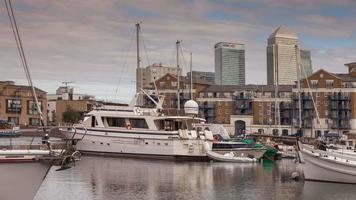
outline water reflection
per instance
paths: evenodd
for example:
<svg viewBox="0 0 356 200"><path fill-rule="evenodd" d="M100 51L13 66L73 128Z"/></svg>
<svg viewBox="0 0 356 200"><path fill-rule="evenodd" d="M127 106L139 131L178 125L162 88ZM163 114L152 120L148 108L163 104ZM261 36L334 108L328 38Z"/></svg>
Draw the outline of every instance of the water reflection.
<svg viewBox="0 0 356 200"><path fill-rule="evenodd" d="M52 169L36 197L36 200L49 199L57 200L62 199L146 199L310 199L321 198L324 194L331 195L323 192L325 190L332 191L336 188L342 192L344 187L337 188L334 184L329 185L303 183L290 180L290 173L296 170L293 161L288 160L277 163L268 163L268 162L252 164L222 163L177 162L153 160L145 160L121 158L84 157L75 168L68 170L56 172ZM356 195L356 186L350 186L350 194ZM348 195L344 195L342 199L347 199Z"/></svg>

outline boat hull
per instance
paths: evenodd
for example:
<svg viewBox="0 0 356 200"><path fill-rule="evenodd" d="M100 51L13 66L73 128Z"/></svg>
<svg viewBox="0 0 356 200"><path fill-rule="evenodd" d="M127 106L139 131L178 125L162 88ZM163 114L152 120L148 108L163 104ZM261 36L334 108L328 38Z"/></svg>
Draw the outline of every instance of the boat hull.
<svg viewBox="0 0 356 200"><path fill-rule="evenodd" d="M96 131L91 131L85 134L78 131L75 138L80 138L76 145L76 149L85 154L89 154L113 156L148 158L176 160L193 160L200 161L209 160L206 154L206 145L210 145L211 149L211 142L198 139L180 139L177 137L173 137L165 135L160 135L140 134L134 133L130 134L124 133L113 133L107 132L103 133ZM69 139L73 136L73 132L63 132Z"/></svg>
<svg viewBox="0 0 356 200"><path fill-rule="evenodd" d="M221 154L229 153L232 152L238 157L250 157L254 158L259 159L263 158L264 153L265 155L266 149L258 148L235 148L233 149L214 149L212 150Z"/></svg>
<svg viewBox="0 0 356 200"><path fill-rule="evenodd" d="M0 166L0 199L23 200L32 200L35 196L40 186L47 174L50 169L50 165L46 162L32 160L23 158L25 159L11 159L7 160L5 159L1 159Z"/></svg>
<svg viewBox="0 0 356 200"><path fill-rule="evenodd" d="M318 153L311 152L302 148L299 152L299 155L301 159L300 165L303 171L306 180L319 181L329 182L346 183L356 184L356 165L349 163L345 163L327 158L317 155Z"/></svg>

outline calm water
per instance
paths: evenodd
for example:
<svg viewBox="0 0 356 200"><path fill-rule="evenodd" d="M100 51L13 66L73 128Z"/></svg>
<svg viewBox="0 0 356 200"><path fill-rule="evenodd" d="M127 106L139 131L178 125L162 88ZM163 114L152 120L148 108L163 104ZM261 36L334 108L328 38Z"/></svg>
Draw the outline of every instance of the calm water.
<svg viewBox="0 0 356 200"><path fill-rule="evenodd" d="M83 157L74 168L63 171L56 171L53 167L43 183L35 199L40 200L67 200L71 199L82 200L93 199L97 200L126 199L257 199L261 200L270 199L310 199L315 200L334 199L356 199L356 185L322 183L318 182L295 182L289 179L291 173L296 170L292 160L284 160L277 163L238 164L234 163L216 163L182 162L120 158L96 157Z"/></svg>

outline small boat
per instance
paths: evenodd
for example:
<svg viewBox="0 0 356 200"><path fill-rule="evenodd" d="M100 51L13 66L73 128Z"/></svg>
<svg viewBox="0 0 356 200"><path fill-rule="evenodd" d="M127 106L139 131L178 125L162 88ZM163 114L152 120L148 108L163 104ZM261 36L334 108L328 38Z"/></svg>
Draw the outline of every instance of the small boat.
<svg viewBox="0 0 356 200"><path fill-rule="evenodd" d="M257 162L257 159L255 158L250 158L246 156L242 157L243 156L236 156L233 152L222 154L212 151L208 151L207 154L207 156L211 159L215 161L223 162L227 162L244 163L252 163Z"/></svg>
<svg viewBox="0 0 356 200"><path fill-rule="evenodd" d="M249 144L243 142L233 141L214 141L212 145L212 151L216 152L220 154L224 154L232 152L236 155L234 156L242 157L247 156L245 157L260 159L265 155L266 149L261 145L262 146L257 146Z"/></svg>
<svg viewBox="0 0 356 200"><path fill-rule="evenodd" d="M0 137L17 137L21 136L21 131L20 133L19 127L17 127L13 124L5 120L0 120Z"/></svg>
<svg viewBox="0 0 356 200"><path fill-rule="evenodd" d="M309 180L329 182L343 183L347 183L356 184L356 156L349 156L337 153L335 153L314 148L314 146L305 144L298 142L299 149L298 153L299 157L299 164L302 169L304 174L305 180Z"/></svg>

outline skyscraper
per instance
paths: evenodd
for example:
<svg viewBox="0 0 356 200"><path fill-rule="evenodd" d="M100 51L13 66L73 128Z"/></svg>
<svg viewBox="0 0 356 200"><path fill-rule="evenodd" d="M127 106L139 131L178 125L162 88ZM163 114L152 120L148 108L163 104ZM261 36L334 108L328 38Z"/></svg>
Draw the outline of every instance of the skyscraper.
<svg viewBox="0 0 356 200"><path fill-rule="evenodd" d="M300 50L300 59L301 75L301 79L303 79L311 75L313 71L312 69L311 52L308 50Z"/></svg>
<svg viewBox="0 0 356 200"><path fill-rule="evenodd" d="M280 26L272 33L268 39L267 54L267 83L270 85L289 85L293 84L297 79L297 54L298 48L296 47L298 44L298 38L295 33L294 33L284 26Z"/></svg>
<svg viewBox="0 0 356 200"><path fill-rule="evenodd" d="M215 84L220 85L245 85L245 51L244 44L220 42L215 45Z"/></svg>

